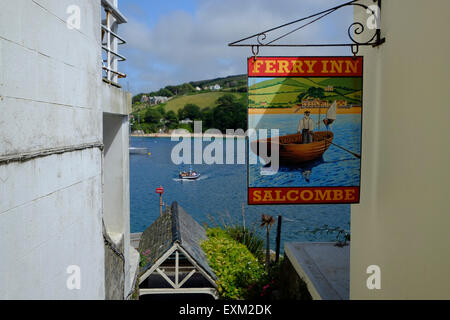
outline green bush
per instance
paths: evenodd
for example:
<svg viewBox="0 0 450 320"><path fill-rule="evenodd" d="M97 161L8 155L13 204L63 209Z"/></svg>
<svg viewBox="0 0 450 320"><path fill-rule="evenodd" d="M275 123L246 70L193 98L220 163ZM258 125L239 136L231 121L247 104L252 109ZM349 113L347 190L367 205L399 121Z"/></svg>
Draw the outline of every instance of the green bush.
<svg viewBox="0 0 450 320"><path fill-rule="evenodd" d="M225 228L226 231L231 238L242 244L246 246L249 251L260 261L264 261L264 240L259 237L256 232L249 229L240 225L235 225L233 226L229 226Z"/></svg>
<svg viewBox="0 0 450 320"><path fill-rule="evenodd" d="M184 129L191 133L193 132L193 129L191 124L180 124L176 127L179 129Z"/></svg>
<svg viewBox="0 0 450 320"><path fill-rule="evenodd" d="M207 232L208 239L202 242L201 245L206 254L210 265L218 277L217 283L220 296L225 299L244 299L248 297L249 288L255 284L260 282L261 279L266 277L264 268L247 248L247 247L231 238L227 231L219 228L209 228Z"/></svg>

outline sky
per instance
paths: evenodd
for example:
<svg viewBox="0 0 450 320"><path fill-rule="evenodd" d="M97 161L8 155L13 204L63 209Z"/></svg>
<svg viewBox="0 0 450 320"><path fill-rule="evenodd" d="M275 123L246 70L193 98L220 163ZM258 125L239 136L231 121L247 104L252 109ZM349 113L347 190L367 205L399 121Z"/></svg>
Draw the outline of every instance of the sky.
<svg viewBox="0 0 450 320"><path fill-rule="evenodd" d="M128 43L119 47L120 53L127 57L127 61L120 63L118 70L127 74L127 78L120 81L123 87L134 94L151 92L166 86L201 80L246 73L246 59L252 55L250 47L229 47L228 43L265 30L330 8L348 1L338 0L166 0L119 0L119 10L128 18L128 23L119 26L119 33ZM290 44L309 43L348 43L347 29L353 21L353 7L346 7L279 41ZM350 48L331 47L321 48L273 48L265 47L260 49L259 56L351 55ZM282 30L286 32L290 31L299 25L293 25ZM271 38L281 33L274 33Z"/></svg>

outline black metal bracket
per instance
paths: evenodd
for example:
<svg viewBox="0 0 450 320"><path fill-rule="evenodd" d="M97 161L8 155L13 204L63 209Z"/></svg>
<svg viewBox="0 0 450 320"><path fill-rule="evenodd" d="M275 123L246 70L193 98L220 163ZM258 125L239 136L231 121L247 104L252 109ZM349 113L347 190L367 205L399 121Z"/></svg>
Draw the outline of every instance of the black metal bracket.
<svg viewBox="0 0 450 320"><path fill-rule="evenodd" d="M233 42L229 43L228 46L241 47L251 47L252 53L255 58L258 55L260 47L350 47L353 54L355 57L359 50L359 46L368 46L377 47L385 42L385 37L381 38L381 27L379 22L381 17L381 0L373 0L374 4L370 6L360 3L361 0L353 0L337 6L306 17L260 32ZM351 24L348 28L347 33L352 43L309 44L276 44L275 42L335 12L340 9L348 6L352 6L364 9L375 24L375 28L370 28L364 23L358 21ZM306 22L301 25L271 40L266 40L269 34L274 31L296 24L301 22ZM356 36L361 35L365 32L366 28L370 30L376 30L370 36L368 40L362 42L355 39ZM245 41L253 39L253 42L247 42Z"/></svg>

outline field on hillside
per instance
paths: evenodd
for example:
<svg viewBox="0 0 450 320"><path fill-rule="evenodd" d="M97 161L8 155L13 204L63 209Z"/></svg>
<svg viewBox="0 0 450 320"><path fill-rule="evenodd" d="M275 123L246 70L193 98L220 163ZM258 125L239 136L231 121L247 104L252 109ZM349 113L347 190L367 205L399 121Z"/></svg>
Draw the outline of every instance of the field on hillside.
<svg viewBox="0 0 450 320"><path fill-rule="evenodd" d="M206 92L208 93L203 93L191 95L186 95L174 98L170 100L165 104L165 108L166 112L172 110L176 112L187 104L193 104L197 105L202 109L208 107L215 107L217 99L222 96L228 93L224 92ZM234 95L239 99L244 97L247 95L244 93L230 93Z"/></svg>

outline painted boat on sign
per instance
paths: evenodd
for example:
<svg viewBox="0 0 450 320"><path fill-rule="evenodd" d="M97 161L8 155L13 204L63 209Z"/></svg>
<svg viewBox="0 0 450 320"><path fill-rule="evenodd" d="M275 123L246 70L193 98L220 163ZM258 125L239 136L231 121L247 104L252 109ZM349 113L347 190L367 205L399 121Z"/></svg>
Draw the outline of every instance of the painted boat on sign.
<svg viewBox="0 0 450 320"><path fill-rule="evenodd" d="M315 160L321 157L329 147L331 144L334 136L331 131L319 131L312 133L312 142L307 144L302 144L302 134L300 133L280 136L278 140L279 150L279 155L280 163L289 164L299 164ZM272 143L272 138L262 139L250 142L251 150L257 155L263 158L265 162L271 161L266 155L260 154L260 147L266 143L267 149L267 154L271 155L271 144L276 143L275 139Z"/></svg>

